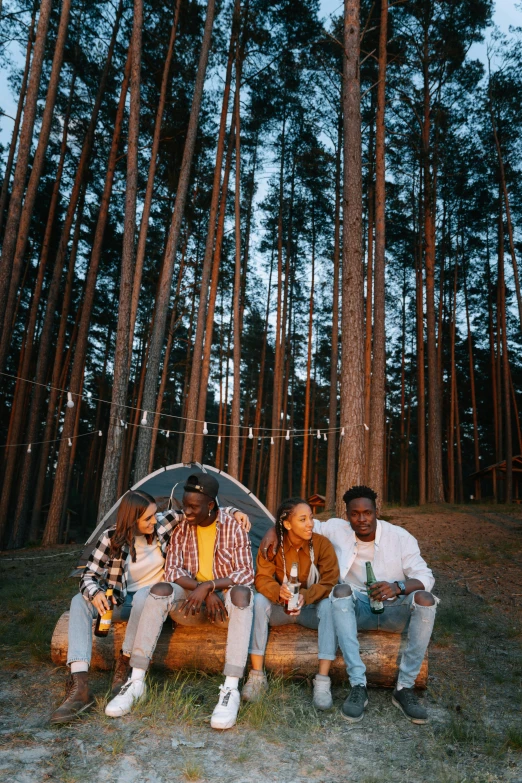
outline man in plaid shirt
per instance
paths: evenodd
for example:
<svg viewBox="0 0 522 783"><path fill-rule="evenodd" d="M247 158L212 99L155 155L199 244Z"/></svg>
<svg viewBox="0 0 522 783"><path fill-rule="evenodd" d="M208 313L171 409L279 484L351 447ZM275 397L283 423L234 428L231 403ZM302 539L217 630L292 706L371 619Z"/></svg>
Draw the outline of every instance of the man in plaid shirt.
<svg viewBox="0 0 522 783"><path fill-rule="evenodd" d="M246 665L253 612L252 589L254 573L250 542L247 534L231 516L218 508L217 497L219 486L217 480L209 474L198 473L190 475L184 487L183 506L185 517L172 534L165 564L165 582L153 586L145 603L136 634L130 661L132 668L131 676L120 692L106 707L106 715L118 717L129 712L135 702L144 696L146 691L144 679L163 624L168 614L179 625L198 625L210 623L228 627L228 634L224 672L226 681L220 688L219 699L211 719L211 727L218 729L229 729L235 724L240 702L238 686Z"/></svg>

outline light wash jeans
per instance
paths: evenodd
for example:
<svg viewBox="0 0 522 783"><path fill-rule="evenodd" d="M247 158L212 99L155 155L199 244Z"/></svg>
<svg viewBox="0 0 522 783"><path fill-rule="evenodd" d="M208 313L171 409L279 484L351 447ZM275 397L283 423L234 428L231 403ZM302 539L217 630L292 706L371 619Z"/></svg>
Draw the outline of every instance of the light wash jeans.
<svg viewBox="0 0 522 783"><path fill-rule="evenodd" d="M68 633L68 650L67 665L79 661L86 662L90 665L92 650L92 620L98 618L98 612L90 601L86 600L81 593L77 593L71 600ZM132 593L127 593L124 603L118 607L114 606L113 615L113 621L123 621L128 620L125 637L122 646L122 650L127 656L131 653L141 613L150 589L150 585Z"/></svg>
<svg viewBox="0 0 522 783"><path fill-rule="evenodd" d="M297 624L318 631L318 660L335 660L337 644L332 618L331 603L329 598L323 599L317 603L304 606L301 610L299 615L290 615L286 614L282 605L273 603L261 593L256 592L254 603L254 619L249 650L250 654L264 656L268 637L268 629L269 625L273 627L291 624Z"/></svg>
<svg viewBox="0 0 522 783"><path fill-rule="evenodd" d="M212 625L208 619L204 603L199 614L186 616L180 611L183 600L192 593L175 583L170 583L174 593L167 596L162 596L151 593L146 600L135 637L130 663L134 667L147 670L164 623L168 614L177 625L189 626ZM232 588L224 592L216 592L224 603L229 617L225 621L217 620L212 624L218 627L228 627L224 672L225 676L243 677L248 655L248 645L252 623L253 611L252 594L248 606L243 608L233 605L231 597Z"/></svg>
<svg viewBox="0 0 522 783"><path fill-rule="evenodd" d="M365 668L359 653L358 630L367 630L400 633L407 631L407 642L401 658L399 669L398 684L405 688L413 687L423 661L432 633L436 610L439 599L434 596L435 604L431 606L422 606L415 603L414 599L415 591L406 596L400 596L393 602L384 604L384 612L380 614L372 613L367 595L353 590L351 596L339 598L330 595L334 627L346 666L351 686L366 685Z"/></svg>

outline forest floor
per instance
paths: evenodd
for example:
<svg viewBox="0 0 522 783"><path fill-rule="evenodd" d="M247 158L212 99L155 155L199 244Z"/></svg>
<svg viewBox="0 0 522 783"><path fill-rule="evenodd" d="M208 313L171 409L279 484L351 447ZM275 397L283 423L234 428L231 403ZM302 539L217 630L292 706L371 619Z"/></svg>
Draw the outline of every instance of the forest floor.
<svg viewBox="0 0 522 783"><path fill-rule="evenodd" d="M1 579L0 678L0 777L4 783L93 783L185 783L189 781L240 783L381 783L522 783L522 515L519 508L484 506L469 507L388 509L384 517L414 533L437 578L435 593L442 598L430 651L430 677L425 697L431 720L426 726L413 726L392 706L390 691L372 688L365 720L355 725L347 724L338 713L347 687L334 688L335 711L318 715L311 706L311 685L274 679L265 701L242 708L236 728L222 734L210 730L209 717L216 700L220 678L180 673L166 677L153 674L149 698L134 713L116 721L103 716L109 682L108 673L92 673L92 683L98 706L73 724L52 728L46 721L63 696L65 669L53 667L48 653L53 626L77 588L69 576L76 546L53 551L25 550L0 556ZM21 559L56 553L59 557L34 560Z"/></svg>

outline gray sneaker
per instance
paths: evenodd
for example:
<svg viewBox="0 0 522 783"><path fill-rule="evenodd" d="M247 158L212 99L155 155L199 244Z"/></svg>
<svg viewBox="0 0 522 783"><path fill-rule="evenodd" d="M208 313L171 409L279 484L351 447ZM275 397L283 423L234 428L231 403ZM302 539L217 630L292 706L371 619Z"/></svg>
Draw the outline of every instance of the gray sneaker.
<svg viewBox="0 0 522 783"><path fill-rule="evenodd" d="M416 724L424 724L428 722L428 716L427 711L419 702L413 688L401 688L400 690L394 689L392 696L392 702L397 708L401 710L407 719Z"/></svg>
<svg viewBox="0 0 522 783"><path fill-rule="evenodd" d="M268 684L266 674L262 671L258 671L252 669L249 674L248 680L243 687L241 693L241 697L243 701L252 702L257 702L268 689Z"/></svg>
<svg viewBox="0 0 522 783"><path fill-rule="evenodd" d="M317 674L313 681L313 703L316 708L320 710L330 710L333 706L333 701L331 693L331 682L330 677Z"/></svg>
<svg viewBox="0 0 522 783"><path fill-rule="evenodd" d="M352 687L349 695L343 704L341 710L342 717L351 722L357 722L363 719L365 709L368 703L368 696L366 687L361 685L357 685Z"/></svg>

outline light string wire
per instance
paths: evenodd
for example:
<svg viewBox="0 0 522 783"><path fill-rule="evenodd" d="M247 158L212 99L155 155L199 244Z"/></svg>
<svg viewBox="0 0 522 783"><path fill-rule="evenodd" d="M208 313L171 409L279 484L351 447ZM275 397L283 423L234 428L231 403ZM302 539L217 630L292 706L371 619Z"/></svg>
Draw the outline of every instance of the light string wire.
<svg viewBox="0 0 522 783"><path fill-rule="evenodd" d="M313 436L313 428L299 429L285 427L279 428L254 427L250 425L234 425L230 423L198 420L172 414L162 413L158 414L154 411L148 411L142 408L123 404L117 407L142 413L142 419L140 423L118 419L112 422L114 425L141 427L153 430L176 434L185 434L187 430L179 430L152 426L147 424L147 416L150 412L152 417L172 418L203 425L203 435L207 437L224 438L237 437L241 439L247 439L271 437L271 439L282 438L289 440L296 437ZM73 396L81 401L98 402L112 406L112 401L90 395L88 397L83 394L53 386L49 383L45 384L1 371L0 375L14 380L44 387L67 395L67 407L74 407ZM42 441L38 441L10 444L0 444L0 448L9 448L38 445L76 439L97 433L101 436L102 430L97 429L84 433ZM317 428L317 438L321 436L325 439L326 434L340 432L343 436L346 429L352 429L362 427L369 429L366 423L348 426L341 426L333 428ZM246 434L234 434L208 433L208 425L228 429L232 428L248 430Z"/></svg>

